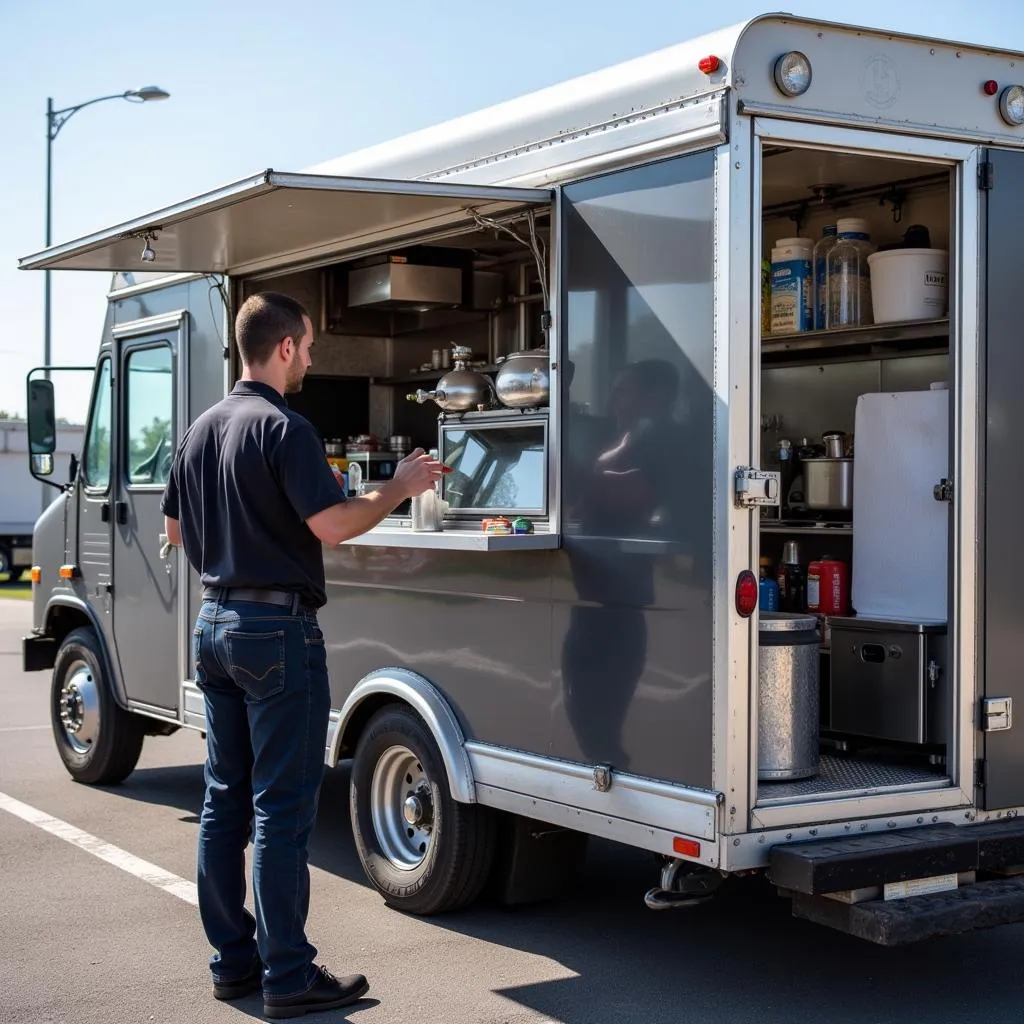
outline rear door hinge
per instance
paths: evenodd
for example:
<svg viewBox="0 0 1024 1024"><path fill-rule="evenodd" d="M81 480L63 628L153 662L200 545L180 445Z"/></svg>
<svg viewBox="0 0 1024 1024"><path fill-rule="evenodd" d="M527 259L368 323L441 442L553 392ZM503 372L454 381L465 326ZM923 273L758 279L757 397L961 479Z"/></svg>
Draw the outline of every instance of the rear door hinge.
<svg viewBox="0 0 1024 1024"><path fill-rule="evenodd" d="M781 473L777 472L757 470L752 467L738 467L734 475L735 487L734 501L737 508L751 508L763 506L780 506Z"/></svg>
<svg viewBox="0 0 1024 1024"><path fill-rule="evenodd" d="M978 174L979 176L979 189L986 191L991 190L994 186L994 163L986 161L979 164Z"/></svg>

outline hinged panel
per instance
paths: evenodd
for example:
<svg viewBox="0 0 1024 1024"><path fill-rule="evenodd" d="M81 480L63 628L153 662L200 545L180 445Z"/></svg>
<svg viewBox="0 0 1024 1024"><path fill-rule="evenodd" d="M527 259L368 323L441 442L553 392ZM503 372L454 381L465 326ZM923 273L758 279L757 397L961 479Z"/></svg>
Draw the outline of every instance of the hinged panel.
<svg viewBox="0 0 1024 1024"><path fill-rule="evenodd" d="M1024 696L1024 674L1021 670L1019 594L1024 568L1024 546L1020 542L1021 507L1024 503L1024 449L1020 436L1021 383L1024 379L1024 349L1020 336L1020 241L1024 223L1024 153L990 149L982 158L991 163L1000 186L984 193L986 238L983 285L985 338L983 363L985 406L983 411L984 477L979 493L983 500L981 551L983 681L980 720L986 765L982 806L990 810L1024 805L1024 741L1012 728L1012 701Z"/></svg>
<svg viewBox="0 0 1024 1024"><path fill-rule="evenodd" d="M343 251L354 252L472 226L475 212L494 217L552 202L554 193L549 190L286 173L269 171L19 260L20 269L135 270L241 274Z"/></svg>

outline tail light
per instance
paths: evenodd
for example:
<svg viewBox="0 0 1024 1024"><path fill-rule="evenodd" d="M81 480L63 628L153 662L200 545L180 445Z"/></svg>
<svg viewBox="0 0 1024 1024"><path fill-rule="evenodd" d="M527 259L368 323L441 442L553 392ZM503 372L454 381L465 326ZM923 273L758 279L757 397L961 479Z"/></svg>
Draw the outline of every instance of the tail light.
<svg viewBox="0 0 1024 1024"><path fill-rule="evenodd" d="M739 615L748 619L758 607L759 597L759 581L752 571L748 569L740 573L736 583L735 598L736 608Z"/></svg>

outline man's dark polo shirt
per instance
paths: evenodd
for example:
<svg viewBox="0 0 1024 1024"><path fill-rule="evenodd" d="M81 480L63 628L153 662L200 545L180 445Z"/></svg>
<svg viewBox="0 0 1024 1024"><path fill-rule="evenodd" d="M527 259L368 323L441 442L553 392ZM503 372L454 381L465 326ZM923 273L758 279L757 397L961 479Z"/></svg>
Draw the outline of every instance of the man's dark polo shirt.
<svg viewBox="0 0 1024 1024"><path fill-rule="evenodd" d="M304 417L288 409L281 395L267 384L240 380L225 399L198 417L186 433L176 453L161 506L164 514L179 521L185 555L205 586L267 588L301 593L304 602L319 607L326 603L325 581L322 546L304 520L346 498L334 476L314 428Z"/></svg>

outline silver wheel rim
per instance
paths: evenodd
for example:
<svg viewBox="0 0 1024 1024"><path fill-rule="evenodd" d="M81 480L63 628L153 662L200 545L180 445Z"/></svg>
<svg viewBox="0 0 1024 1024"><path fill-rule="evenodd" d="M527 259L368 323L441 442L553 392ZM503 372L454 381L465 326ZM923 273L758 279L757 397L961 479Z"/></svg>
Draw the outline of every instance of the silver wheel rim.
<svg viewBox="0 0 1024 1024"><path fill-rule="evenodd" d="M370 788L370 809L372 823L381 851L391 864L400 870L413 870L422 864L428 853L433 833L434 813L430 782L417 756L405 746L397 745L386 749L376 763Z"/></svg>
<svg viewBox="0 0 1024 1024"><path fill-rule="evenodd" d="M91 668L83 660L76 660L70 666L60 692L59 705L60 721L68 744L78 755L87 753L98 735L99 725L99 703L97 682Z"/></svg>

